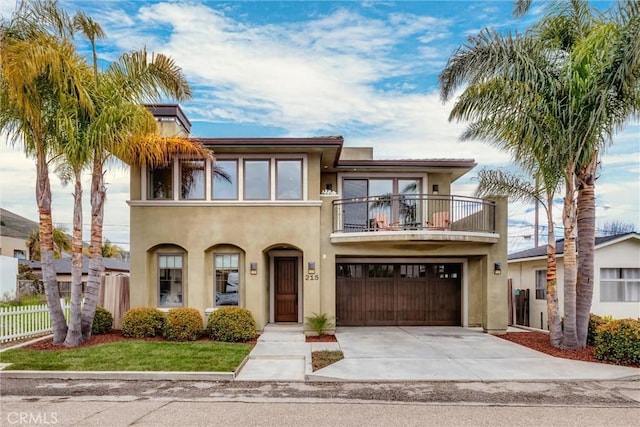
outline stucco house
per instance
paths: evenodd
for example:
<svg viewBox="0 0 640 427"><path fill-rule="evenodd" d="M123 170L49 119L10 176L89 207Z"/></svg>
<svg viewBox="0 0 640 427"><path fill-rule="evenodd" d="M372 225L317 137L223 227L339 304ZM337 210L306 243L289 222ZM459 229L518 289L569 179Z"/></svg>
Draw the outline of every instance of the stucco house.
<svg viewBox="0 0 640 427"><path fill-rule="evenodd" d="M0 255L22 259L29 259L29 250L27 244L28 237L34 230L38 230L38 223L21 216L5 209L0 208Z"/></svg>
<svg viewBox="0 0 640 427"><path fill-rule="evenodd" d="M617 318L640 318L640 235L636 232L596 238L594 260L594 288L591 312L603 316L607 315ZM548 330L547 319L546 290L546 245L534 248L510 254L508 258L508 276L513 289L529 289L529 326ZM557 286L560 314L563 314L564 295L563 278L564 273L563 262L564 240L558 240L556 244L557 266Z"/></svg>
<svg viewBox="0 0 640 427"><path fill-rule="evenodd" d="M229 181L213 175L211 162L202 159L178 158L164 167L152 169L131 167L130 204L131 226L131 306L150 306L166 309L185 306L198 309L204 316L221 306L243 306L252 312L260 329L270 323L290 322L304 324L306 317L322 313L335 317L337 325L431 325L482 326L489 333L503 333L507 326L507 304L506 275L500 273L506 266L507 202L502 198L484 200L450 194L451 183L471 170L476 162L466 159L374 160L372 148L348 148L340 136L301 138L198 138L215 153L216 167L226 171ZM188 133L191 125L179 105L149 105L164 133Z"/></svg>

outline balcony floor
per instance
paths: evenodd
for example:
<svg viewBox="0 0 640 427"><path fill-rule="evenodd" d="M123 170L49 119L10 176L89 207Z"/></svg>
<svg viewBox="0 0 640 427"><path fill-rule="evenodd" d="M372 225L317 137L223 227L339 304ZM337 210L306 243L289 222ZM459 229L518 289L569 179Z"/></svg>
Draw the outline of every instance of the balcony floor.
<svg viewBox="0 0 640 427"><path fill-rule="evenodd" d="M498 243L501 236L497 233L462 231L440 230L423 229L423 230L374 231L368 232L335 232L330 235L331 244L368 243L417 242L427 243L430 242L472 243L484 243L491 244Z"/></svg>

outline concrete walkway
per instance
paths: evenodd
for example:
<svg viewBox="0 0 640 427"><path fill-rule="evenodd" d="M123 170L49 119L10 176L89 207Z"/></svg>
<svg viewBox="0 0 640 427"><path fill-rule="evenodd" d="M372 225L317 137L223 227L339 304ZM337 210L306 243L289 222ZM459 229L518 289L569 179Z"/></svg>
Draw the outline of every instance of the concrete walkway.
<svg viewBox="0 0 640 427"><path fill-rule="evenodd" d="M640 375L640 369L595 363L575 361L550 356L484 333L480 329L447 327L338 327L336 334L339 343L306 343L301 326L267 325L248 359L235 378L240 381L302 381L306 380L345 381L499 381L526 380L598 380L626 378ZM311 351L324 350L343 350L345 359L312 373L311 360Z"/></svg>
<svg viewBox="0 0 640 427"><path fill-rule="evenodd" d="M307 375L312 374L311 355L312 351L329 350L340 350L339 343L306 343L302 325L285 325L269 324L264 329L256 345L250 354L247 361L236 376L236 381L305 381Z"/></svg>

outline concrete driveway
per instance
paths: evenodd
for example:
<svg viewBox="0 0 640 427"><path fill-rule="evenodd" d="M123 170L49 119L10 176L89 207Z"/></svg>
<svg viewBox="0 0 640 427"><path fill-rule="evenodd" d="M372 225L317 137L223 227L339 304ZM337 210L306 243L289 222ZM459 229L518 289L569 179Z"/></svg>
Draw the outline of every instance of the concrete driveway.
<svg viewBox="0 0 640 427"><path fill-rule="evenodd" d="M490 381L513 380L579 380L616 379L640 375L640 369L595 363L575 361L553 357L487 334L478 329L455 327L338 327L336 334L344 359L323 369L307 375L307 379L326 380L378 381L419 380Z"/></svg>

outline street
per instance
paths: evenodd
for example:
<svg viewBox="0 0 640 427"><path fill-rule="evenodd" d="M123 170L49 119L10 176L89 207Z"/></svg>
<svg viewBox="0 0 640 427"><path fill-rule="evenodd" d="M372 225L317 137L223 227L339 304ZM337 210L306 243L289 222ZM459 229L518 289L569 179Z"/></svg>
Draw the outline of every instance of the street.
<svg viewBox="0 0 640 427"><path fill-rule="evenodd" d="M583 426L626 426L637 425L640 412L640 380L565 382L416 382L394 383L261 383L182 381L33 380L2 378L2 408L1 425L113 426L166 426L243 425L286 426L365 425L510 426L578 425Z"/></svg>

